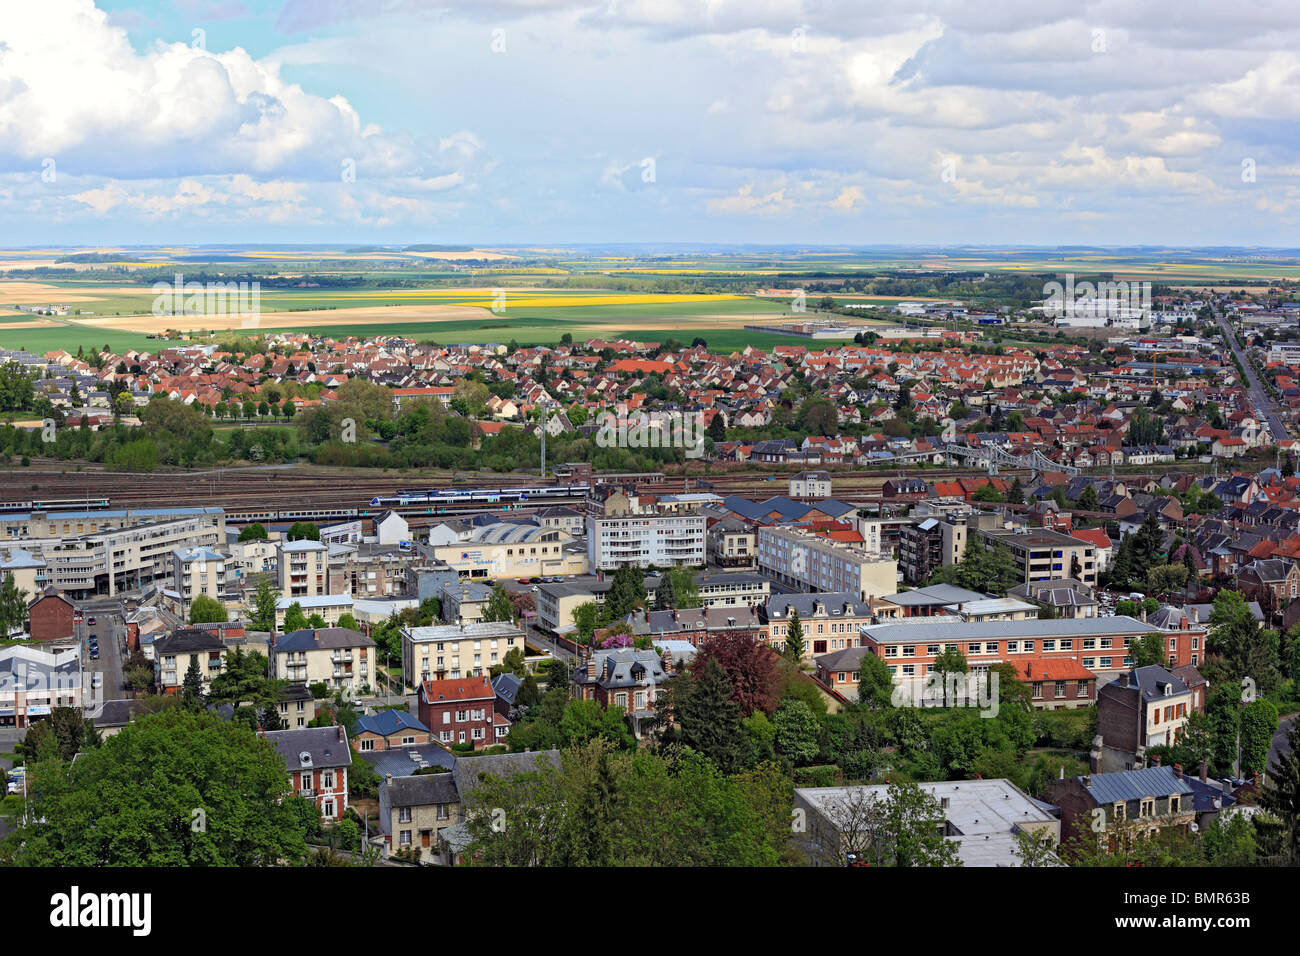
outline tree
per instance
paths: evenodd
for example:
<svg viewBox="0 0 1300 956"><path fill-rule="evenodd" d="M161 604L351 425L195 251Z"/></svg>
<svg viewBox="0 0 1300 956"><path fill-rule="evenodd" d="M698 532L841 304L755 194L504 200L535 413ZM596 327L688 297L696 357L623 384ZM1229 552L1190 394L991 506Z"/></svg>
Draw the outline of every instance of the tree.
<svg viewBox="0 0 1300 956"><path fill-rule="evenodd" d="M645 606L646 598L643 574L641 570L631 565L622 565L616 571L605 601L607 615L609 620L617 620L623 618L637 608Z"/></svg>
<svg viewBox="0 0 1300 956"><path fill-rule="evenodd" d="M241 542L252 540L266 540L268 536L266 529L261 523L254 522L245 526L240 532L237 540Z"/></svg>
<svg viewBox="0 0 1300 956"><path fill-rule="evenodd" d="M1202 672L1212 682L1227 683L1239 687L1244 677L1251 678L1260 692L1268 692L1275 686L1277 677L1277 649L1266 640L1241 592L1224 589L1216 596L1210 618L1210 629L1207 642L1211 656Z"/></svg>
<svg viewBox="0 0 1300 956"><path fill-rule="evenodd" d="M497 622L514 623L514 613L509 596L503 584L498 582L493 587L491 593L482 613L482 620L486 622Z"/></svg>
<svg viewBox="0 0 1300 956"><path fill-rule="evenodd" d="M205 704L205 698L203 686L203 680L197 656L191 656L190 662L183 679L181 695L182 705L187 709L194 711L202 710Z"/></svg>
<svg viewBox="0 0 1300 956"><path fill-rule="evenodd" d="M1079 510L1094 512L1098 512L1100 509L1099 497L1096 489L1091 483L1083 489L1077 501L1077 506Z"/></svg>
<svg viewBox="0 0 1300 956"><path fill-rule="evenodd" d="M253 604L253 618L252 623L255 630L268 632L275 630L275 613L278 593L273 584L267 580L262 580L258 585ZM301 608L299 604L298 611L301 616Z"/></svg>
<svg viewBox="0 0 1300 956"><path fill-rule="evenodd" d="M224 623L228 621L228 613L226 608L222 603L207 595L201 594L196 596L191 604L190 619L190 624L217 623Z"/></svg>
<svg viewBox="0 0 1300 956"><path fill-rule="evenodd" d="M295 601L286 609L283 627L284 633L292 633L299 630L306 630L309 626L309 622L299 602Z"/></svg>
<svg viewBox="0 0 1300 956"><path fill-rule="evenodd" d="M968 661L956 644L948 644L935 659L931 667L931 673L938 676L936 681L942 691L943 706L949 706L947 697L948 673L966 675L969 671Z"/></svg>
<svg viewBox="0 0 1300 956"><path fill-rule="evenodd" d="M1024 494L1023 487L1018 476L1014 480L1008 492L1007 501L1013 504L1024 504Z"/></svg>
<svg viewBox="0 0 1300 956"><path fill-rule="evenodd" d="M860 704L870 710L883 711L892 707L893 678L889 668L883 659L872 653L867 653L862 655L859 665L858 699Z"/></svg>
<svg viewBox="0 0 1300 956"><path fill-rule="evenodd" d="M79 709L68 707L54 707L48 720L38 721L30 725L22 741L17 744L15 750L26 762L31 763L39 759L49 740L53 741L53 751L63 762L71 762L76 755L86 749L100 746L102 742L99 732L95 729L93 720L86 718Z"/></svg>
<svg viewBox="0 0 1300 956"><path fill-rule="evenodd" d="M788 621L786 639L783 656L797 664L802 664L805 649L804 635L801 622L797 608L792 607Z"/></svg>
<svg viewBox="0 0 1300 956"><path fill-rule="evenodd" d="M994 485L990 482L983 485L971 496L973 500L983 502L1001 502L1005 500L1004 496L1000 493Z"/></svg>
<svg viewBox="0 0 1300 956"><path fill-rule="evenodd" d="M593 601L588 601L576 606L572 611L572 615L576 630L585 645L590 643L599 619L599 606Z"/></svg>
<svg viewBox="0 0 1300 956"><path fill-rule="evenodd" d="M1131 644L1128 655L1132 658L1134 667L1144 667L1158 664L1163 665L1166 660L1164 638L1159 633L1150 633Z"/></svg>
<svg viewBox="0 0 1300 956"><path fill-rule="evenodd" d="M724 418L721 411L713 416L706 430L706 435L716 443L724 442L726 439L726 426Z"/></svg>
<svg viewBox="0 0 1300 956"><path fill-rule="evenodd" d="M699 669L679 675L668 683L666 698L679 726L682 743L706 756L725 774L739 770L746 756L741 722L742 712L733 695L733 687L721 665L715 657L706 657Z"/></svg>
<svg viewBox="0 0 1300 956"><path fill-rule="evenodd" d="M819 724L807 704L800 700L786 699L779 706L772 719L774 731L774 744L777 752L789 759L795 766L802 766L813 762L819 754Z"/></svg>
<svg viewBox="0 0 1300 956"><path fill-rule="evenodd" d="M699 593L699 588L695 581L694 573L688 568L682 567L675 567L668 570L665 576L665 583L670 585L670 597L671 603L667 609L690 609L700 607L702 602Z"/></svg>
<svg viewBox="0 0 1300 956"><path fill-rule="evenodd" d="M7 840L4 854L12 864L46 866L271 866L302 861L306 851L304 824L287 799L290 792L284 761L269 742L258 738L253 731L211 715L174 708L140 717L72 763L43 761L33 772L33 821Z"/></svg>
<svg viewBox="0 0 1300 956"><path fill-rule="evenodd" d="M708 661L715 660L720 664L733 690L733 697L741 709L742 716L746 716L758 709L771 714L778 704L777 669L778 656L764 643L758 640L749 632L737 630L718 631L705 638L700 644L690 666L694 676L700 676Z"/></svg>
<svg viewBox="0 0 1300 956"><path fill-rule="evenodd" d="M7 637L11 632L23 627L27 619L27 592L17 587L13 573L9 572L5 575L3 583L0 587L0 638Z"/></svg>
<svg viewBox="0 0 1300 956"><path fill-rule="evenodd" d="M1278 726L1278 710L1268 699L1260 698L1249 703L1243 708L1240 720L1240 744L1241 756L1240 771L1242 776L1249 777L1266 770L1271 743Z"/></svg>
<svg viewBox="0 0 1300 956"><path fill-rule="evenodd" d="M320 541L320 529L314 523L303 521L297 521L290 528L285 536L286 541L290 542L298 540L305 540Z"/></svg>

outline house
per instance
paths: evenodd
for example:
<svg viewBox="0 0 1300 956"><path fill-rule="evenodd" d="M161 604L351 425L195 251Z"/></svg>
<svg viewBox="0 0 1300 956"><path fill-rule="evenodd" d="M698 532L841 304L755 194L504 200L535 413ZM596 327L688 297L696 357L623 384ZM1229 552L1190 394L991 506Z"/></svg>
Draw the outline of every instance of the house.
<svg viewBox="0 0 1300 956"><path fill-rule="evenodd" d="M1195 820L1195 792L1179 767L1152 766L1147 768L1091 774L1053 781L1049 801L1060 808L1061 840L1068 842L1083 833L1096 833L1099 843L1112 848L1117 847L1121 832L1126 829L1153 835L1163 828L1184 829ZM1103 820L1105 825L1099 828L1095 823Z"/></svg>
<svg viewBox="0 0 1300 956"><path fill-rule="evenodd" d="M1065 657L1041 657L1015 663L1022 679L1031 689L1031 704L1036 709L1054 710L1059 709L1073 709L1090 706L1096 701L1097 689L1097 676L1080 664L1077 659Z"/></svg>
<svg viewBox="0 0 1300 956"><path fill-rule="evenodd" d="M1093 593L1092 589L1073 579L1057 579L1053 580L1032 582L1018 585L1007 591L1010 597L1025 599L1051 610L1057 618L1068 619L1098 617L1099 602Z"/></svg>
<svg viewBox="0 0 1300 956"><path fill-rule="evenodd" d="M1143 765L1142 756L1149 747L1172 745L1181 735L1192 712L1204 709L1204 696L1200 694L1198 707L1191 690L1183 680L1161 665L1151 665L1131 670L1101 688L1097 695L1097 728L1100 747L1094 747L1093 769L1100 772L1128 769Z"/></svg>
<svg viewBox="0 0 1300 956"><path fill-rule="evenodd" d="M620 649L595 651L587 660L585 666L575 670L572 676L573 696L578 699L598 701L604 709L616 705L623 709L638 740L654 721L657 689L665 683L671 673L670 665L666 665L654 650Z"/></svg>
<svg viewBox="0 0 1300 956"><path fill-rule="evenodd" d="M403 710L391 709L374 714L362 716L358 720L356 732L352 740L353 748L359 752L382 751L399 746L404 747L428 744L432 741L429 729L414 716Z"/></svg>
<svg viewBox="0 0 1300 956"><path fill-rule="evenodd" d="M789 497L794 498L826 498L831 496L831 489L832 483L829 473L825 471L800 471L789 479Z"/></svg>
<svg viewBox="0 0 1300 956"><path fill-rule="evenodd" d="M849 700L854 701L858 700L859 670L863 656L872 652L867 648L862 646L852 646L845 649L814 658L817 679L825 685Z"/></svg>
<svg viewBox="0 0 1300 956"><path fill-rule="evenodd" d="M1240 569L1237 576L1238 590L1249 600L1257 600L1266 611L1284 608L1300 594L1300 566L1278 559L1254 560Z"/></svg>
<svg viewBox="0 0 1300 956"><path fill-rule="evenodd" d="M467 818L476 808L475 792L483 780L534 772L559 765L559 750L526 753L456 757L448 771L400 776L386 774L379 788L379 818L387 855L409 854L419 862L452 865L461 861L460 852L468 841Z"/></svg>
<svg viewBox="0 0 1300 956"><path fill-rule="evenodd" d="M460 679L428 680L421 682L418 699L418 712L420 721L443 745L470 744L477 749L504 741L509 732L511 721L497 712L495 692L487 675Z"/></svg>
<svg viewBox="0 0 1300 956"><path fill-rule="evenodd" d="M375 641L363 634L349 628L327 627L316 629L300 629L274 639L270 651L272 676L306 684L322 683L332 690L340 690L354 695L372 683Z"/></svg>
<svg viewBox="0 0 1300 956"><path fill-rule="evenodd" d="M221 638L210 631L199 628L183 628L154 642L155 684L163 695L176 695L181 689L190 666L197 664L204 692L208 691L211 679L221 672L225 647Z"/></svg>
<svg viewBox="0 0 1300 956"><path fill-rule="evenodd" d="M299 683L285 685L280 691L278 709L281 723L285 728L306 727L312 722L315 716L315 698L305 684Z"/></svg>
<svg viewBox="0 0 1300 956"><path fill-rule="evenodd" d="M274 731L264 731L259 734L271 743L285 761L292 791L315 802L322 819L328 821L341 819L348 806L348 770L352 762L352 754L343 725L313 728L308 727Z"/></svg>
<svg viewBox="0 0 1300 956"><path fill-rule="evenodd" d="M28 603L27 608L30 625L29 632L31 639L35 641L44 641L68 639L75 636L74 622L76 615L76 605L51 584L39 596Z"/></svg>

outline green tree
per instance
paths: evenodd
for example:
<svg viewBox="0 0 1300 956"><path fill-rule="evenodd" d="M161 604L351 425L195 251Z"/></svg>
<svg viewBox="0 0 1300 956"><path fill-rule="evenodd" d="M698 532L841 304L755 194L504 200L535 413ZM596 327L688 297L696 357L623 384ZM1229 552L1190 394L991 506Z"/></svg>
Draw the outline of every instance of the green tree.
<svg viewBox="0 0 1300 956"><path fill-rule="evenodd" d="M309 628L309 622L299 602L295 601L286 609L283 627L284 633L292 633L299 630L303 630Z"/></svg>
<svg viewBox="0 0 1300 956"><path fill-rule="evenodd" d="M1082 491L1077 501L1077 506L1079 510L1091 512L1098 512L1100 509L1099 497L1095 487L1089 483Z"/></svg>
<svg viewBox="0 0 1300 956"><path fill-rule="evenodd" d="M290 528L285 536L286 541L290 542L298 540L305 540L320 541L320 528L311 522L301 521L296 521Z"/></svg>
<svg viewBox="0 0 1300 956"><path fill-rule="evenodd" d="M268 632L275 630L275 617L276 603L279 595L273 584L268 580L262 580L258 585L253 604L253 614L252 625L255 630ZM302 607L299 605L299 615Z"/></svg>
<svg viewBox="0 0 1300 956"><path fill-rule="evenodd" d="M741 724L742 713L732 694L732 685L718 660L710 656L697 676L693 673L681 674L671 680L667 686L671 709L675 714L683 743L705 755L724 773L730 773L740 768L746 755Z"/></svg>
<svg viewBox="0 0 1300 956"><path fill-rule="evenodd" d="M1240 592L1224 589L1216 596L1210 618L1208 645L1211 656L1203 670L1209 681L1240 686L1243 678L1249 677L1260 692L1267 693L1275 686L1277 677L1277 649L1265 636L1244 598Z"/></svg>
<svg viewBox="0 0 1300 956"><path fill-rule="evenodd" d="M254 522L245 526L240 532L237 540L241 542L252 540L266 540L268 536L266 529L261 523Z"/></svg>
<svg viewBox="0 0 1300 956"><path fill-rule="evenodd" d="M787 632L783 656L797 664L802 664L805 651L805 644L802 626L797 608L791 608L787 628Z"/></svg>
<svg viewBox="0 0 1300 956"><path fill-rule="evenodd" d="M1292 866L1300 862L1300 719L1293 719L1287 733L1288 749L1280 751L1269 771L1269 782L1261 794L1260 804L1280 821L1284 854Z"/></svg>
<svg viewBox="0 0 1300 956"><path fill-rule="evenodd" d="M222 603L207 595L200 594L192 601L190 611L190 624L217 623L223 623L228 621L228 613L226 608Z"/></svg>
<svg viewBox="0 0 1300 956"><path fill-rule="evenodd" d="M859 676L858 695L859 703L869 710L884 711L892 707L893 679L889 667L880 657L871 653L864 653L859 663Z"/></svg>
<svg viewBox="0 0 1300 956"><path fill-rule="evenodd" d="M21 741L16 745L15 752L29 762L35 762L40 756L48 740L53 740L55 751L61 761L70 762L80 752L88 748L100 746L101 738L91 719L86 718L79 709L68 707L54 707L48 719L32 723Z"/></svg>
<svg viewBox="0 0 1300 956"><path fill-rule="evenodd" d="M197 656L191 656L183 681L181 692L182 705L187 709L193 711L202 710L206 702L202 674L198 662Z"/></svg>
<svg viewBox="0 0 1300 956"><path fill-rule="evenodd" d="M947 697L948 673L966 675L969 671L968 661L956 644L948 644L935 659L931 667L931 673L936 675L938 685L942 692L943 706L950 706Z"/></svg>
<svg viewBox="0 0 1300 956"><path fill-rule="evenodd" d="M1150 633L1138 640L1133 642L1129 650L1129 656L1133 659L1133 667L1144 667L1158 664L1163 665L1166 660L1164 640L1160 634Z"/></svg>
<svg viewBox="0 0 1300 956"><path fill-rule="evenodd" d="M848 853L866 860L873 866L900 867L940 867L960 865L956 841L945 838L944 815L938 801L913 783L891 782L884 794L864 789L850 791L829 810L832 826L811 838L808 854L824 864L844 865Z"/></svg>
<svg viewBox="0 0 1300 956"><path fill-rule="evenodd" d="M497 622L514 623L514 610L508 593L503 584L499 582L493 585L491 593L482 613L482 620L488 622Z"/></svg>
<svg viewBox="0 0 1300 956"><path fill-rule="evenodd" d="M644 607L646 600L643 574L641 570L631 565L622 565L616 571L605 601L608 620L618 620L624 617L638 607Z"/></svg>
<svg viewBox="0 0 1300 956"><path fill-rule="evenodd" d="M307 852L302 821L285 799L290 794L284 761L271 745L247 729L212 715L175 708L142 716L70 764L44 761L34 772L33 822L19 829L4 844L5 861L16 865L98 867L271 866L301 861Z"/></svg>
<svg viewBox="0 0 1300 956"><path fill-rule="evenodd" d="M13 573L9 572L5 576L0 589L0 638L6 637L9 633L23 627L27 619L27 592L17 587Z"/></svg>
<svg viewBox="0 0 1300 956"><path fill-rule="evenodd" d="M1267 769L1269 751L1272 740L1278 726L1278 710L1268 699L1260 698L1249 703L1243 708L1240 720L1241 775L1250 777Z"/></svg>
<svg viewBox="0 0 1300 956"><path fill-rule="evenodd" d="M819 752L819 724L807 704L800 700L786 699L777 709L772 719L775 750L798 767L814 762Z"/></svg>

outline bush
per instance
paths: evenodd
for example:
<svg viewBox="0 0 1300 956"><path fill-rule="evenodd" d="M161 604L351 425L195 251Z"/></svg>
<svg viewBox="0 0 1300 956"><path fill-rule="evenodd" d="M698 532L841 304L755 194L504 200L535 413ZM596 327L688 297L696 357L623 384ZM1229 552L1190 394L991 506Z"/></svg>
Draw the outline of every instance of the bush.
<svg viewBox="0 0 1300 956"><path fill-rule="evenodd" d="M1033 726L1037 746L1079 751L1088 750L1096 733L1096 707L1069 710L1035 711L1033 715Z"/></svg>

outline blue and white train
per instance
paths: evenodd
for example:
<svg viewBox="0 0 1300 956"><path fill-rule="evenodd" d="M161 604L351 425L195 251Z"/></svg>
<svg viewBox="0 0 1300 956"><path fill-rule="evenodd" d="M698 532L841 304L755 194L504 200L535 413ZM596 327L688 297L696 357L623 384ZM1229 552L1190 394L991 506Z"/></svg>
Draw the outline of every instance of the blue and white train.
<svg viewBox="0 0 1300 956"><path fill-rule="evenodd" d="M591 488L585 482L564 485L526 486L492 488L398 489L394 495L373 497L370 503L371 507L385 507L423 505L496 504L503 503L544 502L585 496Z"/></svg>

